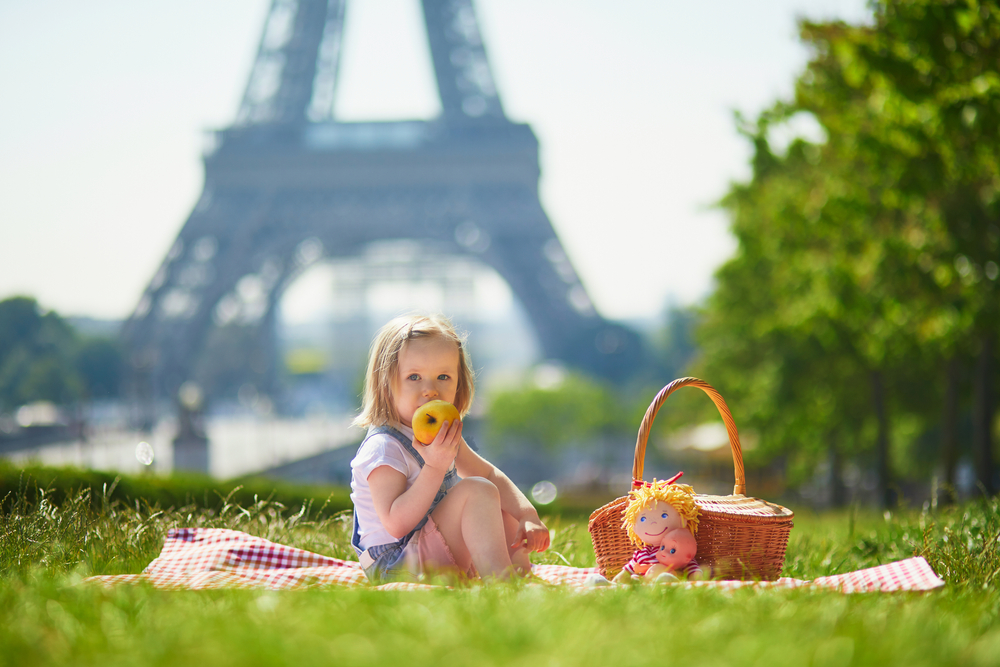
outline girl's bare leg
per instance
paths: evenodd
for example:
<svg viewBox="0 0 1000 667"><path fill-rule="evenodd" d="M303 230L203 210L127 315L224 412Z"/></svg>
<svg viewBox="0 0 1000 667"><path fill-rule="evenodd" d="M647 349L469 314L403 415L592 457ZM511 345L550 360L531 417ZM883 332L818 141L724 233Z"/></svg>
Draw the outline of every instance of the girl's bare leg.
<svg viewBox="0 0 1000 667"><path fill-rule="evenodd" d="M519 521L512 515L506 512L502 512L505 534L505 542L507 546L509 557L516 571L522 574L530 573L531 569L530 556L528 549L523 545L523 541L515 546L511 547L517 536L519 525Z"/></svg>
<svg viewBox="0 0 1000 667"><path fill-rule="evenodd" d="M468 477L456 484L434 510L432 516L460 568L466 571L471 563L483 578L505 580L511 577L512 563L507 543L503 515L500 506L499 492L493 483L481 477Z"/></svg>

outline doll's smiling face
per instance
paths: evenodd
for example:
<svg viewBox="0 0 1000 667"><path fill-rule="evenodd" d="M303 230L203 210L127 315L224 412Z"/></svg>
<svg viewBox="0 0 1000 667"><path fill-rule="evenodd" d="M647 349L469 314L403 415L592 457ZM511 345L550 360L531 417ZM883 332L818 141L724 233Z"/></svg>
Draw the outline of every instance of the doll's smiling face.
<svg viewBox="0 0 1000 667"><path fill-rule="evenodd" d="M648 546L658 545L668 531L678 528L685 528L685 523L679 512L671 505L662 501L656 501L655 504L640 511L637 517L633 528L636 535L642 542Z"/></svg>

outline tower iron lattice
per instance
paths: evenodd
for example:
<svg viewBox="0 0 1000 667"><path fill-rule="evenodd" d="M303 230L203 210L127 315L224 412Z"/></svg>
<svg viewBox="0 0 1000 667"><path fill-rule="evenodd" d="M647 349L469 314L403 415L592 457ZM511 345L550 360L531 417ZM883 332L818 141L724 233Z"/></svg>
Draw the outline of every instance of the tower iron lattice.
<svg viewBox="0 0 1000 667"><path fill-rule="evenodd" d="M633 331L604 319L595 311L538 198L538 142L530 127L506 118L489 65L471 0L422 0L423 15L441 107L440 116L428 121L338 122L333 115L346 0L273 0L235 124L214 134L214 148L204 156L204 191L123 329L135 391L149 398L173 396L192 375L213 328L232 323L246 324L254 339L247 361L263 389L273 385L276 372L275 319L281 294L313 261L355 256L371 242L388 239L417 239L435 244L446 252L470 255L494 269L509 285L533 325L544 356L610 379L628 375L640 362L640 340Z"/></svg>

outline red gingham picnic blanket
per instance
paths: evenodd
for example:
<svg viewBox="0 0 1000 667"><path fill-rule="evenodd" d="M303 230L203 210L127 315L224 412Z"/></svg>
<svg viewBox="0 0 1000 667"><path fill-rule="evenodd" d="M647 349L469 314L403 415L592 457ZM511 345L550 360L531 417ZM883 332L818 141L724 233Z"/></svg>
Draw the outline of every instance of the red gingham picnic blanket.
<svg viewBox="0 0 1000 667"><path fill-rule="evenodd" d="M191 590L233 588L283 589L324 586L369 586L358 561L346 561L275 543L243 532L225 529L178 528L169 530L161 554L149 564L141 574L95 576L87 579L107 586L125 583L147 582L158 588ZM784 578L772 582L716 581L698 581L679 584L688 587L709 587L729 589L745 587L770 588L790 588L811 587L837 590L846 593L882 591L924 591L942 587L944 583L921 556L845 574L817 578L812 581ZM579 589L592 588L587 583L588 576L596 574L597 568L580 568L558 565L534 565L532 573L545 582ZM426 583L394 582L374 587L380 589L411 589L434 588Z"/></svg>

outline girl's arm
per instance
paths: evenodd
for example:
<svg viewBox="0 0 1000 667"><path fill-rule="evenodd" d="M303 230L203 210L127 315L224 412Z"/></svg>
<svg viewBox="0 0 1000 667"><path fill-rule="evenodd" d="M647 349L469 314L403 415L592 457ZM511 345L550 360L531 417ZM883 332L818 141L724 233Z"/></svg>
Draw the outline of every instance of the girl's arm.
<svg viewBox="0 0 1000 667"><path fill-rule="evenodd" d="M529 551L544 551L549 547L550 537L548 529L541 521L535 508L525 496L502 471L473 451L463 439L460 444L457 456L455 460L458 474L462 477L477 476L485 478L497 487L500 497L501 509L515 518L519 523L518 536L511 548L521 543L526 545Z"/></svg>
<svg viewBox="0 0 1000 667"><path fill-rule="evenodd" d="M400 539L412 530L427 513L444 478L453 461L462 442L461 433L461 422L457 421L440 430L432 445L423 445L414 441L414 445L420 452L425 463L413 484L407 489L405 475L389 466L380 466L369 473L368 481L375 509L384 528L393 536Z"/></svg>

